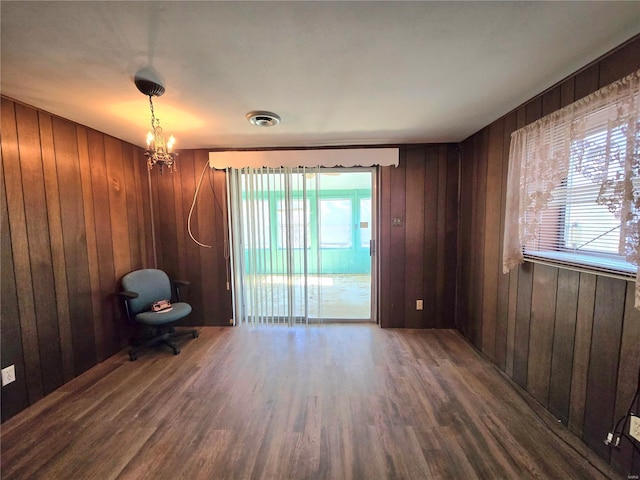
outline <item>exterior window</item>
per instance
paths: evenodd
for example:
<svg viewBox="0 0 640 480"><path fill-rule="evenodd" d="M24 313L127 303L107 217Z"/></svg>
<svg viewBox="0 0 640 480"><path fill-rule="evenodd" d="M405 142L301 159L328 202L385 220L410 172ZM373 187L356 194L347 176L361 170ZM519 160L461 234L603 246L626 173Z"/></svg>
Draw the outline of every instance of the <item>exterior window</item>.
<svg viewBox="0 0 640 480"><path fill-rule="evenodd" d="M572 146L568 173L561 186L553 191L553 199L541 216L540 233L535 242L530 242L525 245L525 257L536 258L546 258L563 263L590 266L614 272L627 272L631 274L636 271L636 267L619 254L621 238L621 219L612 212L611 197L601 185L602 178L615 179L624 178L624 160L626 152L626 138L620 128L593 133ZM602 158L605 142L611 145L606 159ZM603 170L603 162L607 162Z"/></svg>
<svg viewBox="0 0 640 480"><path fill-rule="evenodd" d="M586 253L618 255L621 222L605 206L597 203L599 187L583 177L572 164L567 183L564 229L564 246L567 250ZM622 170L618 165L617 170Z"/></svg>
<svg viewBox="0 0 640 480"><path fill-rule="evenodd" d="M255 200L252 202L245 199L243 202L243 237L245 240L244 249L270 249L270 221L269 202L266 200ZM253 245L249 245L248 238L256 243Z"/></svg>
<svg viewBox="0 0 640 480"><path fill-rule="evenodd" d="M277 206L278 230L278 248L282 249L287 248L287 228L292 241L291 248L297 249L301 249L305 247L305 228L306 230L306 236L307 248L310 248L311 235L310 206L309 200L303 203L303 200L295 199L290 202L289 212L286 209L286 201L279 200ZM287 214L289 214L289 224L287 221Z"/></svg>
<svg viewBox="0 0 640 480"><path fill-rule="evenodd" d="M360 243L362 248L369 248L371 237L371 198L361 198L360 201ZM365 222L367 226L364 227Z"/></svg>
<svg viewBox="0 0 640 480"><path fill-rule="evenodd" d="M637 274L640 264L640 69L587 96L513 132L511 136L503 237L503 272L508 272L528 259L627 278L636 278L635 307L640 310L640 278Z"/></svg>
<svg viewBox="0 0 640 480"><path fill-rule="evenodd" d="M320 244L321 248L351 248L353 232L352 225L352 211L350 199L320 199L320 213L321 217L320 228Z"/></svg>

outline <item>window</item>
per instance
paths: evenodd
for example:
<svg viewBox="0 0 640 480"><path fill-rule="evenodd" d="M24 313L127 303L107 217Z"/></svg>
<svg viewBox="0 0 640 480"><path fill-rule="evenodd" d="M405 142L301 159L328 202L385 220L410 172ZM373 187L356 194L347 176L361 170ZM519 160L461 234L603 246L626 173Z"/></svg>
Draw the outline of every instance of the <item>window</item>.
<svg viewBox="0 0 640 480"><path fill-rule="evenodd" d="M320 213L321 217L320 228L320 244L321 248L352 248L352 212L350 199L320 199Z"/></svg>
<svg viewBox="0 0 640 480"><path fill-rule="evenodd" d="M593 133L572 145L566 177L557 188L553 190L548 206L541 212L539 232L537 237L526 242L524 246L524 258L535 259L546 259L569 265L586 266L600 270L634 275L636 267L619 254L621 239L621 220L607 204L606 190L600 181L605 178L614 180L624 178L624 160L626 156L626 139L621 128L609 131L603 130ZM607 150L606 142L609 142L608 160L603 160L601 153Z"/></svg>
<svg viewBox="0 0 640 480"><path fill-rule="evenodd" d="M585 145L593 145L580 155L571 155L567 183L563 244L565 248L578 252L619 256L619 249L621 229L621 223L620 218L610 211L608 207L599 200L601 186L593 181L591 172L597 168L598 156L597 152L603 150L607 131L601 131L596 134L590 136L585 139ZM625 158L626 143L620 129L615 129L611 132L613 138L610 156L613 161L609 162L605 169L604 173L607 178L619 178L624 176L624 164L619 160ZM589 151L595 152L590 156Z"/></svg>
<svg viewBox="0 0 640 480"><path fill-rule="evenodd" d="M503 250L503 271L507 272L526 259L533 259L636 279L640 260L640 76L639 70L578 101L514 132L511 137ZM640 308L640 283L636 282L636 308Z"/></svg>
<svg viewBox="0 0 640 480"><path fill-rule="evenodd" d="M244 247L246 249L270 249L270 219L269 202L266 200L255 200L252 202L243 199L242 205L243 207L243 216L242 214Z"/></svg>
<svg viewBox="0 0 640 480"><path fill-rule="evenodd" d="M298 249L305 248L305 241L308 249L310 246L311 231L310 212L310 204L308 199L304 204L302 200L295 199L290 201L290 206L288 212L286 208L288 202L280 199L277 204L278 232L278 248L283 249L287 248L287 240L290 235L291 238L291 248Z"/></svg>
<svg viewBox="0 0 640 480"><path fill-rule="evenodd" d="M360 198L360 244L362 248L370 248L371 232L371 198Z"/></svg>

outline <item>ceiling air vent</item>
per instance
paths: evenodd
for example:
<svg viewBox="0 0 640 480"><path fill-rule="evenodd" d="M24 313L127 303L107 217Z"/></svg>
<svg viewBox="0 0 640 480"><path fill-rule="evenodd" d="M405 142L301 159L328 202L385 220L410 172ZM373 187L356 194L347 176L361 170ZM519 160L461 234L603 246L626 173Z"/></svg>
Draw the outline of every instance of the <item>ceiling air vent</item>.
<svg viewBox="0 0 640 480"><path fill-rule="evenodd" d="M247 113L246 117L249 122L254 125L262 127L270 127L278 125L280 122L280 116L274 113L265 111L254 111Z"/></svg>

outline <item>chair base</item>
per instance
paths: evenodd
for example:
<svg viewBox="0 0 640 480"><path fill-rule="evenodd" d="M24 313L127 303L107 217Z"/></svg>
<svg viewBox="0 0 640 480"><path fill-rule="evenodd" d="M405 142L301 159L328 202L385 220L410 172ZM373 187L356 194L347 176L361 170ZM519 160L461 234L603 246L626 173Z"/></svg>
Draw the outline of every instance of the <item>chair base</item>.
<svg viewBox="0 0 640 480"><path fill-rule="evenodd" d="M150 330L155 331L152 335L141 338L133 339L132 342L134 346L129 353L130 362L138 359L138 353L145 348L163 345L169 346L173 351L173 355L178 355L180 352L178 345L170 340L189 335L196 339L199 335L198 331L194 329L190 330L184 330L176 331L173 327L169 328L157 328L149 327Z"/></svg>

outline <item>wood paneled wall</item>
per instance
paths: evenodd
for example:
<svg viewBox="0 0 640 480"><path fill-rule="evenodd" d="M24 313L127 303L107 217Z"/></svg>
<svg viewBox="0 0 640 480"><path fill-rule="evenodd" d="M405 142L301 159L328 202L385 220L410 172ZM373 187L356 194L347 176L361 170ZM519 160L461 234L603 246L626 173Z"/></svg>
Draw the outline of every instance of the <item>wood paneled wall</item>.
<svg viewBox="0 0 640 480"><path fill-rule="evenodd" d="M139 148L85 127L2 97L1 117L2 188L1 353L2 368L15 363L17 381L2 388L2 421L8 418L121 349L130 335L113 295L119 279L127 271L147 265L150 254L149 210L145 201L148 191L143 151Z"/></svg>
<svg viewBox="0 0 640 480"><path fill-rule="evenodd" d="M192 304L193 312L186 320L185 324L196 325L229 326L232 315L231 289L227 289L228 257L225 253L228 235L227 222L226 172L213 170L208 167L208 150L188 150L180 152L177 164L177 172L151 175L157 244L158 264L173 278L182 278L191 281L190 287L181 290L185 300ZM187 223L196 188L202 175L202 179L191 221L191 232L198 241L212 248L198 246L189 236Z"/></svg>
<svg viewBox="0 0 640 480"><path fill-rule="evenodd" d="M399 167L381 167L379 178L379 212L381 236L379 250L380 271L379 320L382 327L429 328L453 328L455 324L455 284L457 259L457 219L459 159L457 146L452 145L401 146ZM416 310L417 299L423 299L424 309L420 311Z"/></svg>
<svg viewBox="0 0 640 480"><path fill-rule="evenodd" d="M626 281L537 264L526 263L505 276L502 272L502 245L509 146L512 132L640 68L640 37L630 42L513 111L464 141L462 147L460 216L460 274L458 278L458 325L462 332L483 352L599 454L624 472L640 472L640 457L633 458L631 446L624 440L621 450L611 450L602 443L614 422L627 408L635 389L640 359L640 313L634 309L634 285Z"/></svg>
<svg viewBox="0 0 640 480"><path fill-rule="evenodd" d="M381 276L379 312L382 327L449 328L454 327L458 173L458 149L453 145L402 146L399 167L382 167L379 175L380 225L382 236L380 240ZM208 158L208 150L181 151L177 175L154 176L152 192L158 192L154 204L159 242L157 247L158 261L172 275L192 279L195 283L188 293L195 310L190 320L199 325L228 325L232 316L231 293L226 287L228 267L225 256L226 226L226 188L224 172L205 168ZM188 237L187 220L195 189L204 168L205 172L192 218L192 231L198 240L213 247L209 249L198 246ZM416 299L424 299L424 311L415 310ZM392 217L400 217L402 225L392 227Z"/></svg>

